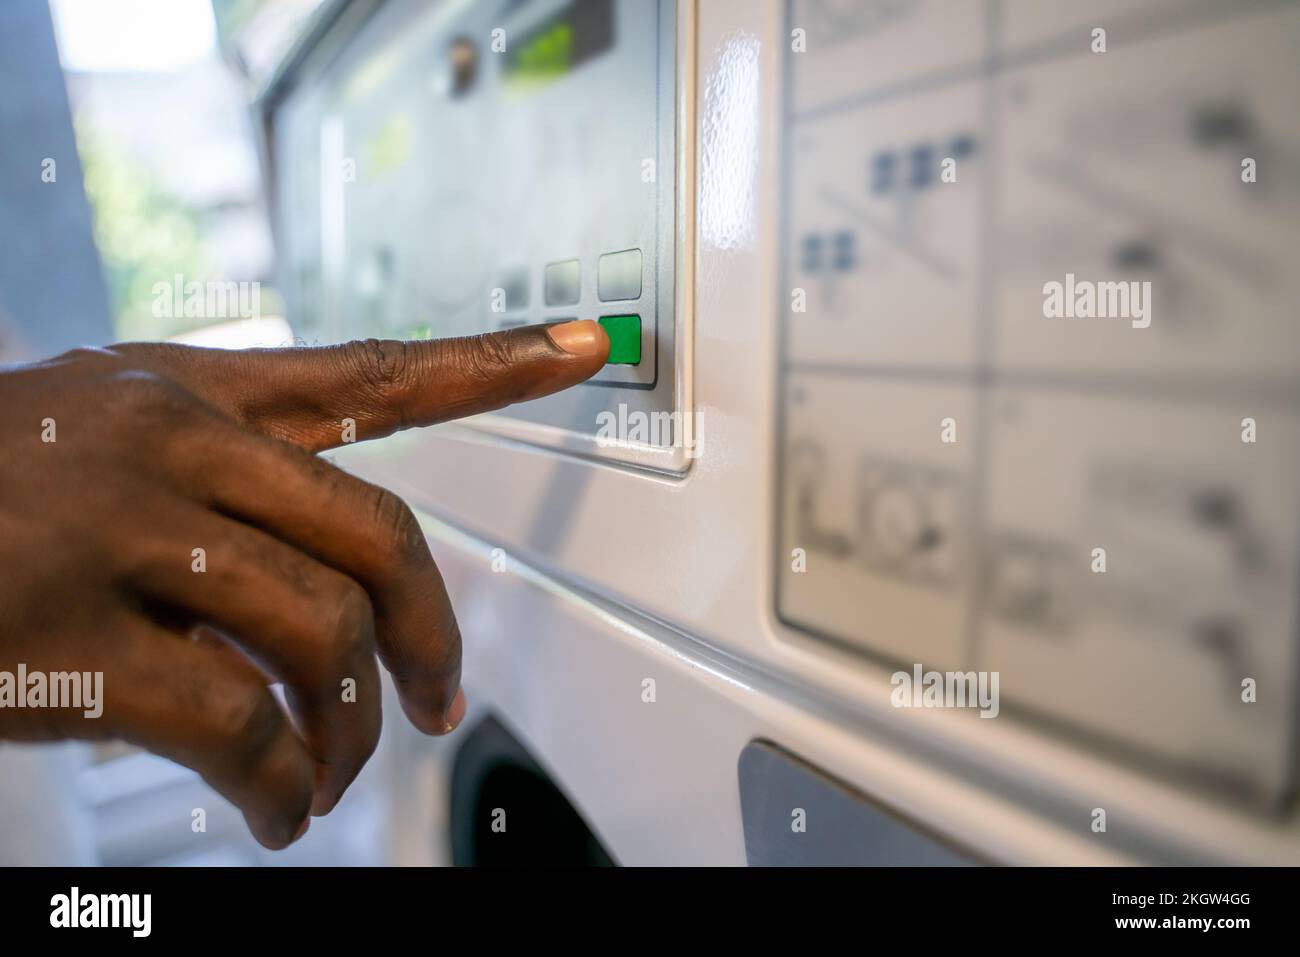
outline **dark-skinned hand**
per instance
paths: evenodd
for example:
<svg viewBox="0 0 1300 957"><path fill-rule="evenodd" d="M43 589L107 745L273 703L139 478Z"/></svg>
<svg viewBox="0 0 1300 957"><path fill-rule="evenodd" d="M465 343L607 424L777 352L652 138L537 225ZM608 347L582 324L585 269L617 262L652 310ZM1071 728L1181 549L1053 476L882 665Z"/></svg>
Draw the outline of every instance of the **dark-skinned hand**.
<svg viewBox="0 0 1300 957"><path fill-rule="evenodd" d="M0 739L121 738L192 768L241 810L254 836L267 848L285 847L304 832L311 817L331 810L375 749L382 725L377 657L393 677L407 718L426 734L444 734L462 720L461 639L444 586L413 512L394 494L350 475L315 454L351 439L345 420L353 420L358 441L496 409L578 384L603 367L610 343L596 322L520 328L478 337L417 342L367 341L331 347L233 351L138 343L73 353L0 372L0 671L103 672L102 715L89 719L77 708L0 708ZM284 713L268 683L282 683L290 713Z"/></svg>

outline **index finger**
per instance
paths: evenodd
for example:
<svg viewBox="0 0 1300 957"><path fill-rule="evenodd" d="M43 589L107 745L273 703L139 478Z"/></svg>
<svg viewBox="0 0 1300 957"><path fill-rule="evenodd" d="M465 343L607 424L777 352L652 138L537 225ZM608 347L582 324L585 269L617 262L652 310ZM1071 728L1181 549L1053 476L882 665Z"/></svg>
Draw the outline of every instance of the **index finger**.
<svg viewBox="0 0 1300 957"><path fill-rule="evenodd" d="M605 364L610 340L598 322L585 320L548 325L535 325L470 337L415 341L369 339L324 347L228 351L173 345L132 344L114 349L149 365L248 426L317 452L342 444L342 420L354 421L357 440L381 437L405 428L429 425L494 410L556 392L586 380Z"/></svg>

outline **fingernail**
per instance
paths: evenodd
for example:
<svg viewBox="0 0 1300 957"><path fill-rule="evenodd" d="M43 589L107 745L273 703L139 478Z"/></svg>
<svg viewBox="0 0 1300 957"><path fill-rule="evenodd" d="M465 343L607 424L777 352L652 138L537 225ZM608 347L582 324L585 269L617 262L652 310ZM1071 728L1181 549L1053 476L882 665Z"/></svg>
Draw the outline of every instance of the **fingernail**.
<svg viewBox="0 0 1300 957"><path fill-rule="evenodd" d="M443 733L451 733L463 720L467 710L467 700L462 687L457 693L446 713Z"/></svg>
<svg viewBox="0 0 1300 957"><path fill-rule="evenodd" d="M547 333L557 346L568 353L581 356L589 356L599 354L604 347L607 336L603 328L595 320L582 320L556 324L547 327Z"/></svg>

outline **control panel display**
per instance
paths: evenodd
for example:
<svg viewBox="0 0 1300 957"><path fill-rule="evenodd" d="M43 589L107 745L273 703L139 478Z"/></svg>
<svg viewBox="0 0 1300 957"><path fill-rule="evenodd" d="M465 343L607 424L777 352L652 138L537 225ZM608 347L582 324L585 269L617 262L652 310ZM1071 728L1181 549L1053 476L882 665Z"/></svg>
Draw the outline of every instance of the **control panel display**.
<svg viewBox="0 0 1300 957"><path fill-rule="evenodd" d="M480 420L480 426L580 453L621 457L674 471L664 449L600 449L593 438L602 414L622 409L654 415L674 412L680 400L677 273L676 5L668 0L494 0L469 4L433 4L389 0L375 5L363 22L325 33L271 113L276 166L283 184L276 213L291 317L302 337L329 341L360 337L434 338L475 334L531 323L589 319L601 321L615 346L606 368L584 386Z"/></svg>
<svg viewBox="0 0 1300 957"><path fill-rule="evenodd" d="M503 72L509 81L525 84L541 84L565 76L588 60L609 50L614 46L613 0L576 0L534 28L508 52Z"/></svg>

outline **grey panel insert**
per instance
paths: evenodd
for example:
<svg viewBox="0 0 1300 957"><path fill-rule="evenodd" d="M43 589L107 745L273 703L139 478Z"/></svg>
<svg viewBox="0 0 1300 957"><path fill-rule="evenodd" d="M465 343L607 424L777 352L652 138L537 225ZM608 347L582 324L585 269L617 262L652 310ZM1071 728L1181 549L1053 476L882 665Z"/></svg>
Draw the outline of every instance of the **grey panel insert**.
<svg viewBox="0 0 1300 957"><path fill-rule="evenodd" d="M739 758L738 774L747 861L752 866L965 866L981 863L959 849L946 844L845 785L767 741L753 741L744 748ZM804 830L795 830L795 809L802 809Z"/></svg>

